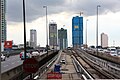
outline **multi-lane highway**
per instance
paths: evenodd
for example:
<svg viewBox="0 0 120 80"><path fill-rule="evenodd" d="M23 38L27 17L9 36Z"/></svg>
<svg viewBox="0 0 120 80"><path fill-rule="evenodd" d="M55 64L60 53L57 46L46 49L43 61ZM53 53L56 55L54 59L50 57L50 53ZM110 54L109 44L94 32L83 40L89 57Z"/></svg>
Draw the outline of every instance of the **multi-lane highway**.
<svg viewBox="0 0 120 80"><path fill-rule="evenodd" d="M97 79L115 78L119 78L120 77L116 75L119 75L118 68L119 70L119 67L114 65L113 63L111 67L111 64L107 64L111 62L104 63L107 62L102 60L104 59L99 59L94 56L89 54L85 51L78 49L79 50L74 50L70 49L72 50L66 50L59 52L61 53L59 57L57 55L57 59L59 59L57 63L59 64L63 63L60 61L64 60L66 62L61 65L61 73L64 73L64 74L62 74L62 79L64 80L64 77L63 76L72 78L76 78L76 77L73 77L74 74L77 75L79 74L80 75L77 77L77 79L82 78L82 75L84 75L87 79L91 79L91 77ZM1 62L1 72L3 73L7 71L11 70L16 67L20 65L22 65L23 61L24 60L21 60L19 55L14 55L16 56L10 56L10 57L6 59L6 61ZM43 79L47 77L47 73L46 72L46 77L41 75L41 77L40 76L39 74L42 74L46 71L47 71L47 69L48 65L52 65L51 64L47 64L50 63L52 62L51 61L47 63L46 63L46 65L37 72L38 74L35 74L34 77L39 76L38 78L42 78L43 78ZM107 72L103 74L102 73L100 73L105 69L111 69L108 71L110 71L115 74L107 73ZM74 69L75 68L74 72L70 73L70 75L64 76L66 75L63 75L68 72L72 72L70 71ZM42 55L47 53L45 52L39 54L40 58L42 58L41 54ZM53 66L52 69L48 69L48 71L51 70L53 70L54 65L51 66ZM83 67L84 69L81 68L80 64L82 64ZM82 73L84 72L84 74L81 74L79 73L83 72ZM98 69L103 70L101 71L98 70ZM58 60L56 60L52 61L53 62ZM86 63L88 65L86 66ZM72 68L70 67L71 65L72 67ZM112 76L113 74L113 77L110 77ZM97 64L92 64L95 63ZM84 66L83 64L85 64ZM110 76L108 76L109 74ZM73 57L70 57L71 56ZM97 68L97 71L96 69ZM113 68L115 69L112 69ZM93 76L90 76L91 75ZM99 76L100 75L102 76Z"/></svg>
<svg viewBox="0 0 120 80"><path fill-rule="evenodd" d="M19 55L16 55L12 56L8 57L10 58L6 58L6 60L1 62L1 73L3 73L7 71L12 69L13 68L22 64L23 62L24 61L20 59Z"/></svg>
<svg viewBox="0 0 120 80"><path fill-rule="evenodd" d="M13 56L8 57L10 58L6 58L6 60L1 62L1 73L3 73L16 67L22 64L23 64L23 59L22 61L19 55L15 55ZM41 51L40 55L42 55L46 53L47 52L43 52L43 54Z"/></svg>

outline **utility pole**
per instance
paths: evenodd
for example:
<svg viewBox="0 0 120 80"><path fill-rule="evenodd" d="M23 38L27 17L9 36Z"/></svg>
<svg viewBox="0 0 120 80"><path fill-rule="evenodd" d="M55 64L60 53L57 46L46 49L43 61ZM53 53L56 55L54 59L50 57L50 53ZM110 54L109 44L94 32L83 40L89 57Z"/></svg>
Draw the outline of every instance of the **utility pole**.
<svg viewBox="0 0 120 80"><path fill-rule="evenodd" d="M46 9L46 39L47 45L46 43L47 53L47 57L48 55L48 29L47 25L48 25L47 12L47 6L44 6L42 7Z"/></svg>
<svg viewBox="0 0 120 80"><path fill-rule="evenodd" d="M25 21L26 23L25 18L25 0L23 0L23 17L24 29L24 55L26 61L26 26Z"/></svg>
<svg viewBox="0 0 120 80"><path fill-rule="evenodd" d="M96 28L96 43L97 53L98 55L98 8L102 6L98 5L97 6L97 15Z"/></svg>
<svg viewBox="0 0 120 80"><path fill-rule="evenodd" d="M87 47L87 25L88 19L86 19L86 49Z"/></svg>

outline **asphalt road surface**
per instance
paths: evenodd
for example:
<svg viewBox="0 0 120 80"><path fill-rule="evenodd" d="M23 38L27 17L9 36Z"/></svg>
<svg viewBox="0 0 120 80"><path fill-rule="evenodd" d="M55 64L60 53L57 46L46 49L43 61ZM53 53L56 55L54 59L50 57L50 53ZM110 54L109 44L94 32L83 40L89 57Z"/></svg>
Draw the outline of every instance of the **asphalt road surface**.
<svg viewBox="0 0 120 80"><path fill-rule="evenodd" d="M10 58L6 58L6 60L1 62L1 73L3 73L13 68L22 64L23 62L24 61L20 59L19 55L16 55L12 56L8 57Z"/></svg>

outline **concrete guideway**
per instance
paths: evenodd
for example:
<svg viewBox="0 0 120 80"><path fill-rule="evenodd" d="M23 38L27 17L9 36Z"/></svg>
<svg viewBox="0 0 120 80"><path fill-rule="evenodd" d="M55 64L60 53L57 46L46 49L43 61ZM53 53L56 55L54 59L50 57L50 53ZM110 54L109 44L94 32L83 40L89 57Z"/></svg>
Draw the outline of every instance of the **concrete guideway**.
<svg viewBox="0 0 120 80"><path fill-rule="evenodd" d="M62 80L81 80L81 79L78 75L73 64L72 59L70 55L71 53L66 52L68 53L64 52L61 51L59 57L58 58L60 59L56 60L56 61L53 66L52 65L44 75L43 73L43 76L39 79L38 80L44 79L42 80L47 79L47 73L51 72L52 71L53 71L55 63L56 64L60 64L61 66L60 71L61 69L60 73L62 74ZM65 64L60 62L64 57L65 61ZM47 80L51 80L53 79L49 79ZM60 78L60 80L61 80L61 79Z"/></svg>
<svg viewBox="0 0 120 80"><path fill-rule="evenodd" d="M84 67L83 60L82 63L80 58L82 58L86 63L90 65L92 69L96 70L95 75L97 74L99 77L95 77L92 71L92 76L94 76L95 79L119 79L119 68L115 68L118 66L114 67L112 66L112 68L108 65L113 65L111 63L102 59L96 57L87 53L84 51L80 50L76 50L77 55L78 53L79 58L78 59L80 62L80 64L81 62ZM87 70L90 72L91 74L91 71ZM89 69L88 67L87 69Z"/></svg>

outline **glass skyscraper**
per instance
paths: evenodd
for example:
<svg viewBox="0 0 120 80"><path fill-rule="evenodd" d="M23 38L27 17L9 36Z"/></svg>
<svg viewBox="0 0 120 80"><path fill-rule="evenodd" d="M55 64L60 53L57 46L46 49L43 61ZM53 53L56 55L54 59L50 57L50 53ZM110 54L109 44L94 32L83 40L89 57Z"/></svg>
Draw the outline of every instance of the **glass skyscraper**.
<svg viewBox="0 0 120 80"><path fill-rule="evenodd" d="M49 43L50 49L57 49L58 44L57 43L57 24L56 23L52 21L52 22L49 23Z"/></svg>
<svg viewBox="0 0 120 80"><path fill-rule="evenodd" d="M6 28L6 0L1 0L1 10L0 8L1 12L1 15L0 13L1 19L1 51L5 50L4 49L4 43L6 40L6 35L7 37L6 33L7 35Z"/></svg>
<svg viewBox="0 0 120 80"><path fill-rule="evenodd" d="M68 47L67 34L67 30L62 28L58 30L58 44L60 49L64 49Z"/></svg>
<svg viewBox="0 0 120 80"><path fill-rule="evenodd" d="M83 17L79 16L81 17L77 16L75 17L73 17L72 22L72 41L73 47L77 47L76 48L80 47L83 43Z"/></svg>
<svg viewBox="0 0 120 80"><path fill-rule="evenodd" d="M30 47L31 47L35 48L37 45L37 31L35 29L31 29L30 32Z"/></svg>

